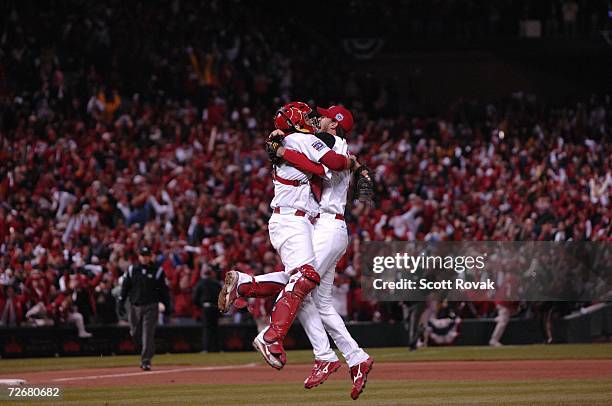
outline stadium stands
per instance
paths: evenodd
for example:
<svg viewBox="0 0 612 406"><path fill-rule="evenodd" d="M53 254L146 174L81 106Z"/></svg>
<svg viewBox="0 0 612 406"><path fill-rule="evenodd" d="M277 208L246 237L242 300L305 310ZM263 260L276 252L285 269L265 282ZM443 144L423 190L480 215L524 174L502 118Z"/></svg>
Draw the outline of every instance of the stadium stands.
<svg viewBox="0 0 612 406"><path fill-rule="evenodd" d="M350 150L377 172L377 207L352 204L347 215L351 241L346 257L339 263L339 284L349 284L347 317L354 320L385 320L401 318L399 306L376 304L360 299L358 255L360 242L371 240L549 240L612 241L610 214L612 101L605 95L562 106L542 104L532 95L517 93L498 101L457 101L441 114L413 116L395 112L393 94L382 82L363 83L352 77L344 80L318 62L338 49L320 50L321 38L309 38L269 24L263 12L238 2L173 2L163 5L81 2L30 12L36 3L9 10L0 51L0 279L0 323L7 325L44 325L67 322L80 313L86 324L116 324L115 302L117 283L141 244L149 244L157 254L173 290L175 318L198 318L190 293L201 274L211 271L219 278L232 267L256 274L282 269L268 238L266 226L273 183L262 143L271 129L274 108L293 97L320 102L343 99L356 114L356 129L350 138ZM579 32L589 33L598 22L580 14ZM438 35L433 31L417 27L415 33ZM466 35L472 35L470 27L455 27Z"/></svg>

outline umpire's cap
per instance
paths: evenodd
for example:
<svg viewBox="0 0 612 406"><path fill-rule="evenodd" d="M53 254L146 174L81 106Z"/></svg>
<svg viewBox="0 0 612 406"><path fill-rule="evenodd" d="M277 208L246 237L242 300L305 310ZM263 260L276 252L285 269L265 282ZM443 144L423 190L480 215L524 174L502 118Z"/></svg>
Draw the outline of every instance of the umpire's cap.
<svg viewBox="0 0 612 406"><path fill-rule="evenodd" d="M144 246L140 248L139 255L144 256L150 256L152 253L150 248L146 246Z"/></svg>

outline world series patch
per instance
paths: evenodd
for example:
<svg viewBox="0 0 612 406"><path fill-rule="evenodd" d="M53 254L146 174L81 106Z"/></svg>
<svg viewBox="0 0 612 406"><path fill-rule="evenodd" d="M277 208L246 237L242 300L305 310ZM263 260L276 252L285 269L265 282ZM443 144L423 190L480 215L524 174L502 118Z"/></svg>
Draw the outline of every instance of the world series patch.
<svg viewBox="0 0 612 406"><path fill-rule="evenodd" d="M315 150L320 151L325 147L324 143L320 141L315 141L312 145L312 146Z"/></svg>

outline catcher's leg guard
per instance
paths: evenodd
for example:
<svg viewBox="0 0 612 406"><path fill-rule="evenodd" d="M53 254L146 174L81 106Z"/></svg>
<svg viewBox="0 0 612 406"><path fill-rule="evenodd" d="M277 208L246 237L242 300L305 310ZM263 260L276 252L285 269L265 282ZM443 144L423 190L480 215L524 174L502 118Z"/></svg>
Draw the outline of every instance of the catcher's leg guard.
<svg viewBox="0 0 612 406"><path fill-rule="evenodd" d="M320 276L311 265L304 265L297 269L294 275L297 279L290 290L285 289L276 303L272 311L270 325L263 337L265 341L272 343L278 341L282 341L286 335L296 316L300 305L306 295L316 287L320 281Z"/></svg>

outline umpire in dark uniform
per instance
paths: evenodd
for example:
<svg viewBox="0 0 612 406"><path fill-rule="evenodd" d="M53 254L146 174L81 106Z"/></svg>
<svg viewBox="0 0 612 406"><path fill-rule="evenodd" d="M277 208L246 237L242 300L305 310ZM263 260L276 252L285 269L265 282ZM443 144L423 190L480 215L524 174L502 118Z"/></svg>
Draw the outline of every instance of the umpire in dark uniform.
<svg viewBox="0 0 612 406"><path fill-rule="evenodd" d="M147 371L151 369L151 360L155 352L155 330L157 325L159 313L159 302L164 303L167 313L170 307L169 291L165 281L165 277L163 269L155 264L150 248L142 247L139 252L138 263L130 266L124 279L119 300L120 309L124 309L126 299L130 300L130 309L128 317L130 326L130 333L137 345L141 345L141 369Z"/></svg>
<svg viewBox="0 0 612 406"><path fill-rule="evenodd" d="M203 352L219 352L218 322L220 315L217 305L218 297L221 290L221 285L217 279L214 271L206 271L195 287L192 295L193 303L202 308L202 324L203 328L202 335Z"/></svg>

